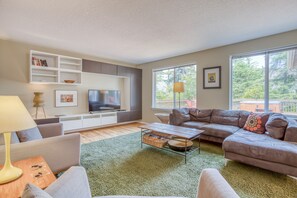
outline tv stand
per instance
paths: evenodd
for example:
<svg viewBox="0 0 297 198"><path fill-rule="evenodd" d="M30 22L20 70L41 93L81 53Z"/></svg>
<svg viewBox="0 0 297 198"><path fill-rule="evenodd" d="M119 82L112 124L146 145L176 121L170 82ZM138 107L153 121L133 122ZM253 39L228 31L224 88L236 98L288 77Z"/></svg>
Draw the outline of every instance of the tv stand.
<svg viewBox="0 0 297 198"><path fill-rule="evenodd" d="M77 114L61 116L59 118L59 122L64 124L63 125L65 133L75 132L79 130L83 130L93 128L115 124L117 123L117 112L113 111L113 112L108 111L110 112L91 112L88 114Z"/></svg>

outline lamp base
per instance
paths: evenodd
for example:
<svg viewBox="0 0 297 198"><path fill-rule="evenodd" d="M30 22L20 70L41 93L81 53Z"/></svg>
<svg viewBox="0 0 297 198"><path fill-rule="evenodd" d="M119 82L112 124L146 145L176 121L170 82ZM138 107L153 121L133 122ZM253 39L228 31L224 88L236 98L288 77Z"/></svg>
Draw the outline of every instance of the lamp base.
<svg viewBox="0 0 297 198"><path fill-rule="evenodd" d="M4 184L17 179L22 176L23 171L19 168L15 167L11 165L7 166L4 166L2 170L0 172L0 184Z"/></svg>

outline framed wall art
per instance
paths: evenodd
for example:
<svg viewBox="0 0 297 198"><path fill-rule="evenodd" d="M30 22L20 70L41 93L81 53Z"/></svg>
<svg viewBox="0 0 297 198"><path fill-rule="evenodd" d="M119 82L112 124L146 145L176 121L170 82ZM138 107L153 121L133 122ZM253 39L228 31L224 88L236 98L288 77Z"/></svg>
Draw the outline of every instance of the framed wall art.
<svg viewBox="0 0 297 198"><path fill-rule="evenodd" d="M77 91L69 91L61 90L57 90L55 91L56 99L56 107L71 107L78 106L77 99Z"/></svg>
<svg viewBox="0 0 297 198"><path fill-rule="evenodd" d="M216 66L214 67L204 68L203 71L203 89L216 89L221 88L221 66Z"/></svg>

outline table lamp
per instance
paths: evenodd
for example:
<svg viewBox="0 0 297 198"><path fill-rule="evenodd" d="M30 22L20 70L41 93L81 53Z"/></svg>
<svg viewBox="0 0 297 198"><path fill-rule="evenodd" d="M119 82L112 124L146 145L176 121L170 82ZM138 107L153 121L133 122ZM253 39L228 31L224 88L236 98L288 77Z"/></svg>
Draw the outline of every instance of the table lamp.
<svg viewBox="0 0 297 198"><path fill-rule="evenodd" d="M174 85L173 89L174 93L179 93L179 109L180 107L180 93L184 92L184 83L182 82L175 82Z"/></svg>
<svg viewBox="0 0 297 198"><path fill-rule="evenodd" d="M13 166L11 163L10 153L11 133L12 132L29 129L35 127L36 125L34 121L25 107L18 96L0 96L0 133L3 133L5 142L5 147L6 151L5 154L6 158L5 159L5 163L0 173L0 185L14 180L18 178L22 175L22 170L18 168Z"/></svg>

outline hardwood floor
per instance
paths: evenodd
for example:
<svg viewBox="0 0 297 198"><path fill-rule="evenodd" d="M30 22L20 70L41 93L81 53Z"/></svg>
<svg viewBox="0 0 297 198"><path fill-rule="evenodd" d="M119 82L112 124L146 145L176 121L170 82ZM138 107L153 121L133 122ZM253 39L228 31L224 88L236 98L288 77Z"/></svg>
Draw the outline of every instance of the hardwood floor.
<svg viewBox="0 0 297 198"><path fill-rule="evenodd" d="M88 143L104 139L106 139L118 136L129 134L140 131L140 128L137 128L141 125L144 125L141 123L132 123L130 124L120 125L102 128L95 129L91 130L85 131L80 132L82 144L87 143Z"/></svg>

